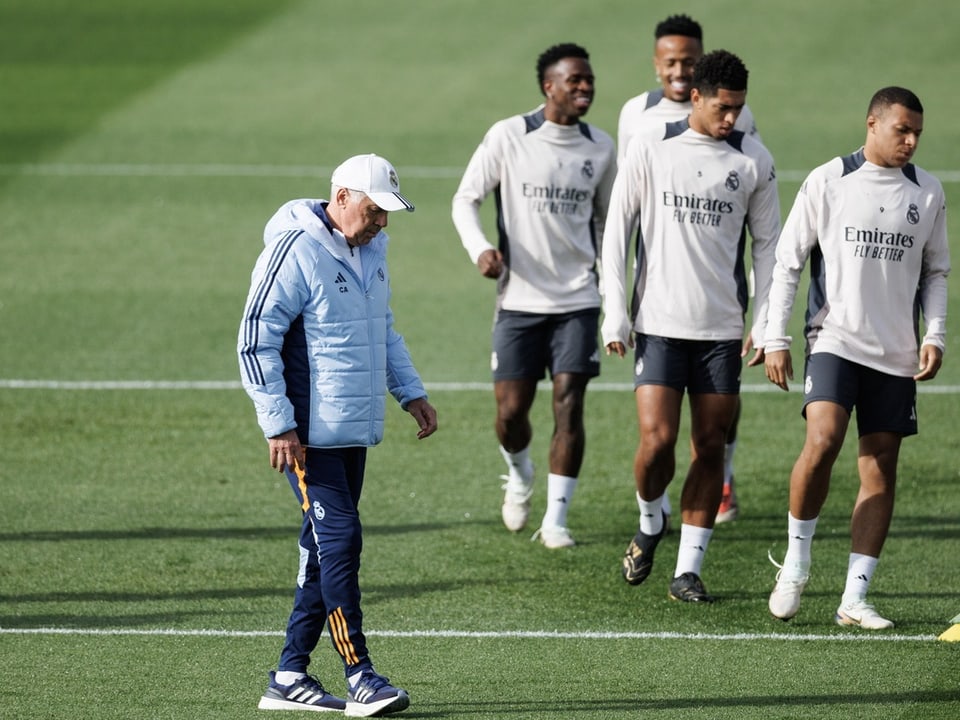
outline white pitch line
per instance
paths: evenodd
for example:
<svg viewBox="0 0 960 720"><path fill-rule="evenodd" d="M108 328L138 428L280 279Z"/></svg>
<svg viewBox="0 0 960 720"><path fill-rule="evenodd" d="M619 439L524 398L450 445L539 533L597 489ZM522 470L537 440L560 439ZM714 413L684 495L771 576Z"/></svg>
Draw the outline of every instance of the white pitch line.
<svg viewBox="0 0 960 720"><path fill-rule="evenodd" d="M0 388L15 389L91 390L225 390L242 389L240 381L165 381L141 380L119 381L79 381L0 379Z"/></svg>
<svg viewBox="0 0 960 720"><path fill-rule="evenodd" d="M0 175L13 176L20 175L62 177L249 177L266 178L289 177L329 177L333 167L301 165L206 163L99 163L0 163ZM464 171L464 167L442 166L400 166L397 171L406 178L413 177L429 180L459 179ZM799 182L805 179L810 170L778 170L777 179L788 182ZM928 170L943 183L960 183L960 170Z"/></svg>
<svg viewBox="0 0 960 720"><path fill-rule="evenodd" d="M0 389L85 390L237 390L242 388L240 381L188 381L132 380L76 381L41 379L36 380L18 379L0 379ZM493 391L492 382L425 382L425 389L432 392ZM594 382L588 386L591 392L630 392L634 389L632 383ZM960 394L960 385L919 384L917 388L919 394ZM741 393L747 394L783 392L771 383L741 385ZM550 388L551 384L546 380L537 385L542 389ZM795 384L790 392L799 392L800 386Z"/></svg>
<svg viewBox="0 0 960 720"><path fill-rule="evenodd" d="M371 630L364 633L369 637L417 639L531 639L584 640L669 640L692 641L772 641L905 642L929 642L938 639L933 635L867 634L856 632L842 634L740 633L715 634L711 633L586 631L581 632L543 631L463 631L459 630L383 631ZM39 627L35 628L0 628L0 634L15 635L119 636L159 636L241 638L282 637L283 631L239 631L204 629L177 629L71 628Z"/></svg>

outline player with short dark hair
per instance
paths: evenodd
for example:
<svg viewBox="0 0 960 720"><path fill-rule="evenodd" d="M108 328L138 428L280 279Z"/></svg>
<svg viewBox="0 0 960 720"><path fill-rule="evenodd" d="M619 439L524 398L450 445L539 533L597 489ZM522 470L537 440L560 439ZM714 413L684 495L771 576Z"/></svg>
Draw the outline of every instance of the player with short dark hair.
<svg viewBox="0 0 960 720"><path fill-rule="evenodd" d="M712 54L705 60L695 65L692 85L698 90L700 95L709 97L717 95L719 90L741 91L746 92L748 76L748 71L740 59L731 53L719 51Z"/></svg>
<svg viewBox="0 0 960 720"><path fill-rule="evenodd" d="M630 140L646 128L657 127L686 118L691 112L690 92L694 65L703 54L703 32L700 24L684 13L670 16L656 25L653 64L660 86L628 100L621 109L618 124L618 162L622 162ZM726 439L724 465L724 490L716 521L725 522L737 519L739 508L734 477L734 458L737 446L737 432L740 410L738 403L736 416ZM734 128L760 139L750 107L745 105L736 120ZM664 510L668 516L672 513L669 496L664 496Z"/></svg>
<svg viewBox="0 0 960 720"><path fill-rule="evenodd" d="M561 43L548 48L538 56L536 67L537 72L538 88L541 94L545 96L546 92L544 85L549 70L566 58L579 58L585 61L589 61L589 53L582 47L573 43Z"/></svg>
<svg viewBox="0 0 960 720"><path fill-rule="evenodd" d="M545 369L551 374L554 428L550 443L547 483L547 506L536 537L549 549L575 545L567 526L567 514L583 460L585 441L583 416L587 382L601 371L597 337L600 309L597 262L599 240L616 169L615 146L611 136L582 120L594 100L594 75L585 48L565 42L546 49L537 60L537 75L544 103L526 114L509 117L492 125L471 158L452 202L452 220L470 257L483 276L498 280L491 363L496 403L495 430L508 471L503 488L502 519L508 530L519 531L527 525L534 480L534 464L528 452L533 432L529 414ZM479 206L492 193L497 198L496 244L487 239L480 220Z"/></svg>
<svg viewBox="0 0 960 720"><path fill-rule="evenodd" d="M689 16L685 14L676 14L668 17L656 25L654 34L656 39L673 36L683 36L695 39L702 43L703 35L701 25Z"/></svg>
<svg viewBox="0 0 960 720"><path fill-rule="evenodd" d="M700 24L687 15L679 14L670 16L656 25L653 61L654 70L660 86L628 100L621 109L618 122L618 158L622 159L631 138L648 123L680 120L690 114L690 95L693 67L703 54L703 33ZM757 133L750 107L746 106L737 118L736 129L752 135Z"/></svg>
<svg viewBox="0 0 960 720"><path fill-rule="evenodd" d="M859 440L858 461L860 485L850 521L851 544L845 588L835 616L836 623L880 630L894 626L866 598L893 515L898 458L902 439L917 433L916 382L932 380L940 369L944 349L950 260L946 227L944 190L937 179L911 162L923 130L923 107L914 92L901 87L885 87L875 93L868 106L865 144L853 154L835 158L813 170L804 182L787 219L778 246L770 300L764 359L767 378L786 391L793 372L787 327L802 271L809 258L812 276L807 309L803 413L807 423L806 440L790 474L787 552L768 602L771 614L786 621L798 613L801 594L809 579L812 539L828 492L832 468L841 449L852 414L856 410ZM921 311L926 334L919 340Z"/></svg>
<svg viewBox="0 0 960 720"><path fill-rule="evenodd" d="M724 442L737 410L742 360L754 342L760 343L775 244L781 224L773 158L758 140L734 128L746 100L746 70L739 58L722 49L701 57L693 70L690 115L685 119L645 129L630 143L614 184L603 242L604 312L602 335L607 351L625 357L627 346L635 346L635 395L640 435L633 468L640 507L640 525L623 558L623 578L630 584L641 584L652 571L654 551L666 531L662 501L676 469L675 453L684 394L688 392L691 415L691 461L682 492L680 546L669 596L685 602L713 602L699 575L722 495ZM748 297L745 259L747 227L752 237L751 253L757 281L753 324L743 341ZM629 291L626 280L632 230L638 226L634 273Z"/></svg>

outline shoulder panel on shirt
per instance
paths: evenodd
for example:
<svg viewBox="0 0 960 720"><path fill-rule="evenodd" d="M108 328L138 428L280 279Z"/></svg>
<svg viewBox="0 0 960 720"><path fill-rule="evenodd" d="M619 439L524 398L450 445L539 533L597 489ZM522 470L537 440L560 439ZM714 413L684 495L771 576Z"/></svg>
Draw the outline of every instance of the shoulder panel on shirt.
<svg viewBox="0 0 960 720"><path fill-rule="evenodd" d="M916 166L911 163L907 163L902 169L904 176L919 187L920 183L918 179L916 170Z"/></svg>
<svg viewBox="0 0 960 720"><path fill-rule="evenodd" d="M540 128L545 121L544 111L542 108L534 112L523 116L527 133L532 132Z"/></svg>
<svg viewBox="0 0 960 720"><path fill-rule="evenodd" d="M853 172L862 167L865 162L865 157L862 147L861 149L842 158L843 171L841 176L845 176Z"/></svg>
<svg viewBox="0 0 960 720"><path fill-rule="evenodd" d="M663 138L664 140L679 136L689 128L688 118L672 122L665 123L665 132Z"/></svg>
<svg viewBox="0 0 960 720"><path fill-rule="evenodd" d="M546 120L543 108L534 112L523 116L527 133L533 132L541 128ZM580 132L587 140L595 141L591 132L590 126L586 123L578 121L577 125Z"/></svg>
<svg viewBox="0 0 960 720"><path fill-rule="evenodd" d="M739 152L743 152L743 139L745 136L744 132L737 130L732 130L725 140L728 144Z"/></svg>
<svg viewBox="0 0 960 720"><path fill-rule="evenodd" d="M855 171L861 167L866 161L863 148L853 153L842 158L844 176ZM920 183L918 178L916 165L908 163L902 167L902 174L911 182L919 187Z"/></svg>
<svg viewBox="0 0 960 720"><path fill-rule="evenodd" d="M662 87L648 92L645 104L645 110L648 110L661 102L666 94L665 93Z"/></svg>

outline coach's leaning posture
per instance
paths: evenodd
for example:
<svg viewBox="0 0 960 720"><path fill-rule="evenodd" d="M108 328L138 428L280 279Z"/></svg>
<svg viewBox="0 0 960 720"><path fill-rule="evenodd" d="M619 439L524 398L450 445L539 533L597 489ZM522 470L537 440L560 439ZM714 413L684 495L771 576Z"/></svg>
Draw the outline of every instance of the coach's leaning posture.
<svg viewBox="0 0 960 720"><path fill-rule="evenodd" d="M785 390L793 374L786 329L802 269L809 256L812 276L805 332L807 343L804 382L805 443L790 476L787 553L768 604L772 615L787 620L798 612L801 593L809 578L811 544L821 507L826 499L832 467L840 451L853 408L857 409L859 489L851 520L851 550L845 587L835 622L877 630L894 626L866 602L867 591L892 519L899 448L903 437L917 433L916 382L933 379L940 368L945 339L949 261L943 188L936 178L910 163L923 128L923 108L915 93L897 86L877 90L867 109L865 146L847 157L837 157L812 171L802 186L786 222L778 244L764 349L767 378ZM919 311L924 315L926 333L918 346Z"/></svg>
<svg viewBox="0 0 960 720"><path fill-rule="evenodd" d="M388 212L415 209L400 193L398 177L391 163L373 154L346 159L332 174L331 200L298 199L284 204L265 226L263 251L256 263L237 343L243 385L255 404L259 423L268 440L271 466L286 474L303 511L298 586L278 666L259 704L260 709L343 710L347 716L373 716L405 709L409 703L408 694L374 671L363 634L358 577L362 539L358 511L367 447L381 442L387 389L419 425L418 438L426 438L437 429L437 419L402 337L394 330L386 257ZM326 625L346 670L347 700L327 693L317 679L306 674L311 655Z"/></svg>

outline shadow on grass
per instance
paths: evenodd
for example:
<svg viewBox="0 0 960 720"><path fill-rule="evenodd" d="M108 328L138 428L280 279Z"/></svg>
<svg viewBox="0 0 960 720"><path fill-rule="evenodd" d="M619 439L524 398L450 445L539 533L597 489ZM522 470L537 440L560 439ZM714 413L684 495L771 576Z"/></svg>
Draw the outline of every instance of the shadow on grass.
<svg viewBox="0 0 960 720"><path fill-rule="evenodd" d="M13 533L0 533L0 542L60 542L71 543L81 541L126 541L145 540L198 539L255 540L283 537L296 537L299 529L297 525L280 527L197 528L170 528L160 527L131 529L105 530L101 529L66 531L38 530Z"/></svg>
<svg viewBox="0 0 960 720"><path fill-rule="evenodd" d="M0 533L0 542L55 542L157 540L186 539L239 540L258 540L280 538L290 538L295 541L299 533L300 525L295 521L288 526L272 527L179 528L160 527L110 530L99 529L67 531L35 530L11 533ZM410 533L440 531L460 526L453 523L423 523L404 525L364 525L363 531L365 535L400 535Z"/></svg>
<svg viewBox="0 0 960 720"><path fill-rule="evenodd" d="M0 594L0 603L57 602L142 602L185 601L224 600L284 596L292 597L294 589L291 581L291 588L238 588L206 589L187 592L174 592L170 593L158 592L141 593L127 592L53 592L14 594Z"/></svg>
<svg viewBox="0 0 960 720"><path fill-rule="evenodd" d="M205 609L196 611L144 613L132 615L113 615L99 614L88 616L73 615L58 613L6 616L0 615L0 627L7 629L23 629L34 630L38 628L55 628L59 630L108 630L142 628L153 630L159 627L172 627L184 622L194 621L199 618L210 618L210 611Z"/></svg>

